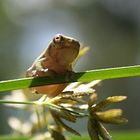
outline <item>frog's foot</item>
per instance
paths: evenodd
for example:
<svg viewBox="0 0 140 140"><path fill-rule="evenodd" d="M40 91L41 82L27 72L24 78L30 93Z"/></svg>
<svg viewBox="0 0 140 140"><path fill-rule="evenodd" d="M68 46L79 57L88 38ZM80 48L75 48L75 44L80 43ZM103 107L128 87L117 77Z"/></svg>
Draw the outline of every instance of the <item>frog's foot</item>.
<svg viewBox="0 0 140 140"><path fill-rule="evenodd" d="M55 78L56 74L57 76L56 72L55 72L51 70L45 69L41 69L43 70L39 71L38 76L42 76L40 77L47 76L53 78Z"/></svg>
<svg viewBox="0 0 140 140"><path fill-rule="evenodd" d="M36 75L36 70L34 70L28 69L26 73L26 77L35 77Z"/></svg>
<svg viewBox="0 0 140 140"><path fill-rule="evenodd" d="M54 71L46 69L36 70L29 70L31 69L27 70L26 75L28 77L40 77L47 76L53 78L55 77L56 73Z"/></svg>

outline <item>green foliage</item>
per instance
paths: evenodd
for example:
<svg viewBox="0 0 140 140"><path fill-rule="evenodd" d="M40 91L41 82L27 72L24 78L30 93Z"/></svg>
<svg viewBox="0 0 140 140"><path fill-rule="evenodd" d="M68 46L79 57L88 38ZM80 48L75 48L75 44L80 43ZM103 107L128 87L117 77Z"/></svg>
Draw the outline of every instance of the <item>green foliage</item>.
<svg viewBox="0 0 140 140"><path fill-rule="evenodd" d="M4 91L20 89L25 88L39 86L43 85L47 85L59 83L82 82L86 82L99 79L102 80L107 79L120 78L125 77L140 76L140 66L138 65L134 66L121 67L113 68L103 69L87 71L83 72L75 73L71 78L67 79L66 78L65 76L59 76L59 75L54 78L48 77L42 77L32 78L34 77L26 78L16 79L12 80L2 81L0 83L0 91Z"/></svg>

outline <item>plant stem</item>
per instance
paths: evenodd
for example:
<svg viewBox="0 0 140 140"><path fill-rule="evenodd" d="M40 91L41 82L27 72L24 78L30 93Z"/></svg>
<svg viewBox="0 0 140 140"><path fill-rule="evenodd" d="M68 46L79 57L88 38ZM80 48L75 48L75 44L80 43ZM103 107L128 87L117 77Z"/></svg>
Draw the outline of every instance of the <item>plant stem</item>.
<svg viewBox="0 0 140 140"><path fill-rule="evenodd" d="M39 77L33 78L35 77L24 78L11 80L3 81L0 82L0 92L5 91L11 90L15 90L20 89L33 87L46 85L55 84L65 83L76 82L86 82L94 80L102 80L107 79L120 78L125 77L140 76L140 65L135 65L137 66L118 67L114 68L102 69L88 71L82 72L77 73L73 74L73 76L68 79L63 75L64 76L60 75L55 76L55 78L47 77Z"/></svg>

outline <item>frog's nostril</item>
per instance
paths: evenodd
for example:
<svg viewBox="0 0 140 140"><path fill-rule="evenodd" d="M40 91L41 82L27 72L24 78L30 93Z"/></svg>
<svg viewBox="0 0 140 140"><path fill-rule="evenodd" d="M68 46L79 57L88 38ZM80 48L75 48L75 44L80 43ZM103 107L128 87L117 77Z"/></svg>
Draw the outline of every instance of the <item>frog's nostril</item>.
<svg viewBox="0 0 140 140"><path fill-rule="evenodd" d="M60 39L60 36L58 36L54 38L57 40Z"/></svg>
<svg viewBox="0 0 140 140"><path fill-rule="evenodd" d="M58 35L55 36L53 40L55 43L58 42L60 42L62 40L62 36L58 34Z"/></svg>

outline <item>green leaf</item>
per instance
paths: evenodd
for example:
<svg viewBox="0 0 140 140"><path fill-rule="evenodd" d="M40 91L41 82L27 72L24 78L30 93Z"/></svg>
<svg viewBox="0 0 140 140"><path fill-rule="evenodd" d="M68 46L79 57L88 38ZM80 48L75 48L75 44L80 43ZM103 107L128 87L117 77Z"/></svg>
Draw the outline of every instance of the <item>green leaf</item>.
<svg viewBox="0 0 140 140"><path fill-rule="evenodd" d="M11 80L3 81L0 82L0 91L16 90L19 89L27 88L31 87L47 85L53 84L64 83L79 82L86 82L94 80L98 80L98 79L102 80L106 79L121 78L125 77L140 76L140 65L135 65L137 66L118 67L114 68L102 69L88 71L76 73L74 74L73 75L71 78L68 79L67 80L65 76L61 76L59 75L54 78L48 77L39 77L33 78L35 77L24 78Z"/></svg>

